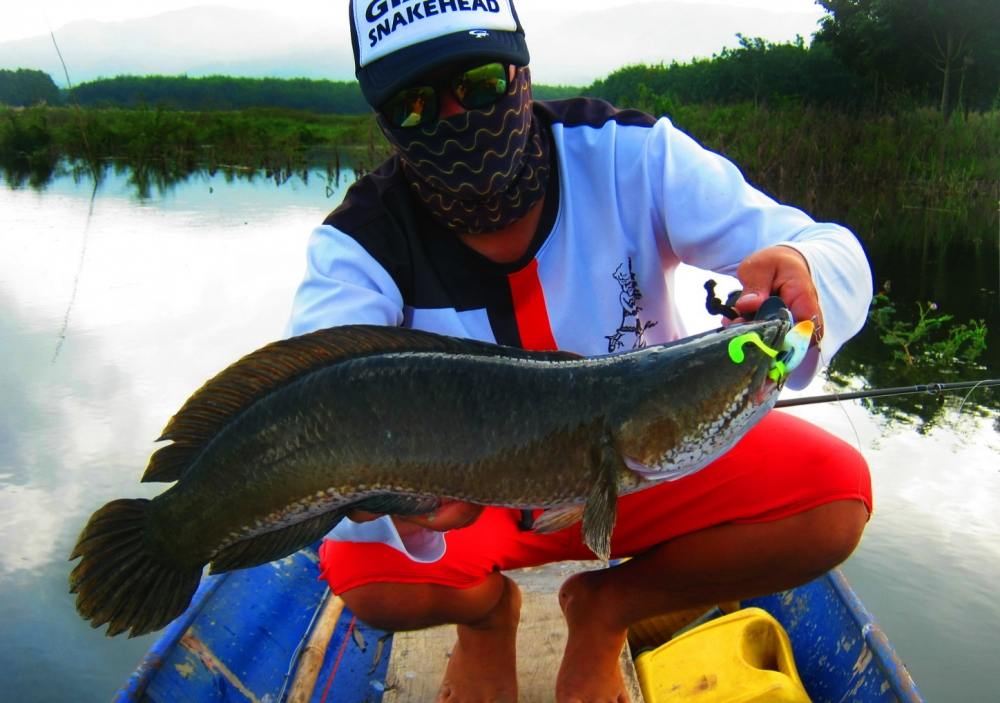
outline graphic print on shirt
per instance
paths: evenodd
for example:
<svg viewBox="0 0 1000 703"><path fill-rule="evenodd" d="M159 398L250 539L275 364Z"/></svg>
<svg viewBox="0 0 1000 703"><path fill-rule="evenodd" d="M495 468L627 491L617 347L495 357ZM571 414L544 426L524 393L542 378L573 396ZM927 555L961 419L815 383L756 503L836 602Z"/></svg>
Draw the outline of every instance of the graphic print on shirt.
<svg viewBox="0 0 1000 703"><path fill-rule="evenodd" d="M622 309L622 316L620 325L614 333L605 337L608 341L608 352L612 353L621 349L625 348L626 342L631 339L631 349L638 349L646 346L644 335L646 330L657 325L658 321L650 321L642 322L639 315L643 308L639 303L642 297L632 266L632 260L629 256L626 272L624 262L619 264L612 275L620 287L619 299Z"/></svg>

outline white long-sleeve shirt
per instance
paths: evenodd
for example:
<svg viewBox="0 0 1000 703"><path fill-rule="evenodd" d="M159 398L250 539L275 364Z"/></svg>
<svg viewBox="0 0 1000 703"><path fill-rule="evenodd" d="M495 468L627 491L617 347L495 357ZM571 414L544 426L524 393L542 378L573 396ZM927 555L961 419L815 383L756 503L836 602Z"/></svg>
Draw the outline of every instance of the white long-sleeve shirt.
<svg viewBox="0 0 1000 703"><path fill-rule="evenodd" d="M864 251L853 234L838 224L817 222L798 209L780 204L748 184L734 163L702 147L665 118L655 119L635 111L620 111L599 100L577 99L534 104L535 115L551 131L553 167L539 228L522 260L498 265L471 250L414 205L395 158L353 185L344 201L310 237L306 275L296 295L287 334L296 335L331 326L361 323L403 326L528 348L557 348L593 357L685 337L677 300L704 297L704 290L677 290L674 274L680 262L733 276L740 262L753 252L778 243L793 247L805 257L818 292L824 323L822 354L827 361L864 323L872 293L871 273ZM387 542L419 561L435 560L443 554L445 540L436 532L401 540L387 517L369 524L344 521L331 533L334 539ZM788 380L791 388L804 387L818 370L819 356L814 349Z"/></svg>

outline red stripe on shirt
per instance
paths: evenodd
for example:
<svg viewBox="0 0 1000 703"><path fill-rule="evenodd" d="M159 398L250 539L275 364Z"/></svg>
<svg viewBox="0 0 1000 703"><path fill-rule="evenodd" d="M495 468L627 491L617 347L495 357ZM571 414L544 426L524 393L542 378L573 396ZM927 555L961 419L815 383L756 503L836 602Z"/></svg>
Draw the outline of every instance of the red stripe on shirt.
<svg viewBox="0 0 1000 703"><path fill-rule="evenodd" d="M544 294L538 274L538 261L533 259L530 263L519 271L508 275L515 315L522 347L528 350L545 351L552 351L557 349L549 320Z"/></svg>

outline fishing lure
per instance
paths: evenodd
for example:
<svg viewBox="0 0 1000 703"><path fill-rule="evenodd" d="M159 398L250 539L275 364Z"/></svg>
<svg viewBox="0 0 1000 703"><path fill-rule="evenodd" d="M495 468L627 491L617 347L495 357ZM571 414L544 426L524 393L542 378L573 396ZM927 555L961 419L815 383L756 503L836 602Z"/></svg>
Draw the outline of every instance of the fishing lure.
<svg viewBox="0 0 1000 703"><path fill-rule="evenodd" d="M772 359L773 363L768 373L769 378L776 383L783 381L788 375L802 360L806 354L813 329L813 322L798 323L793 329L797 333L785 335L781 349L775 349L767 345L756 332L750 332L736 337L729 342L728 353L731 360L738 365L745 361L744 345L752 344ZM736 290L729 293L724 304L715 293L716 282L710 278L703 284L707 294L706 301L706 308L711 315L719 314L732 321L742 315L733 307L743 291ZM755 313L747 316L748 320L764 320L782 316L791 318L791 314L783 300L776 296L771 296L764 301Z"/></svg>

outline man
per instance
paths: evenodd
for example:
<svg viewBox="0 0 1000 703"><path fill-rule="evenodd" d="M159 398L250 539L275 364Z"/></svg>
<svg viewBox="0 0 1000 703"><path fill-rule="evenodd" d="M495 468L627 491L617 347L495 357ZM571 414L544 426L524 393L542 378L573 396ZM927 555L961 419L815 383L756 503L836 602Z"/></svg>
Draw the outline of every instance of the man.
<svg viewBox="0 0 1000 703"><path fill-rule="evenodd" d="M851 233L836 225L819 223L749 187L731 163L705 150L668 122L592 100L532 102L525 37L510 0L357 0L349 6L357 76L395 155L356 184L310 240L307 275L296 297L289 334L349 323L400 325L535 349L564 349L591 356L684 337L676 300L702 291L674 290L674 271L681 261L739 277L745 291L735 307L749 316L771 292L782 297L797 318L819 322L826 358L862 326L871 294L871 278L863 252ZM617 660L629 624L653 614L769 592L808 581L845 559L857 544L872 506L867 466L855 451L815 427L774 411L730 452L697 474L620 498L611 556L634 558L616 567L575 576L564 584L559 595L569 631L555 694L558 701L625 701ZM395 631L454 622L459 636L438 699L450 701L516 700L514 649L521 595L502 570L588 556L577 525L545 536L521 528L518 512L451 501L429 515L401 519L357 512L335 529L320 551L323 576L362 620ZM819 349L815 347L791 381L803 386L817 369Z"/></svg>

